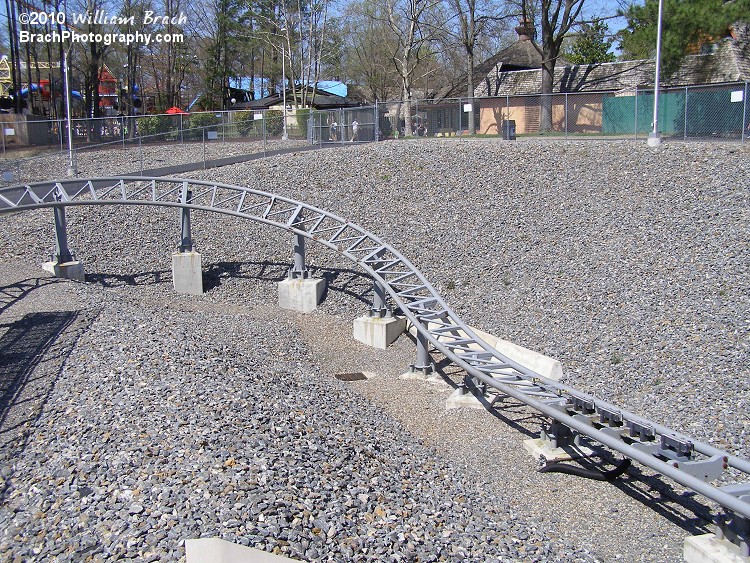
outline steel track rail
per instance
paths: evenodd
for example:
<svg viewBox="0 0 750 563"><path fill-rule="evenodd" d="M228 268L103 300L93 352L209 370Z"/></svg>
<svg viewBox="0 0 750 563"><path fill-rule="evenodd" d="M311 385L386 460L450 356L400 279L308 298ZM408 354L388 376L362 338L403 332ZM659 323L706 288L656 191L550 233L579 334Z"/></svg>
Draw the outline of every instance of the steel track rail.
<svg viewBox="0 0 750 563"><path fill-rule="evenodd" d="M127 177L109 177L45 182L0 188L0 214L33 209L90 205L153 205L222 213L268 224L311 239L347 257L383 285L395 304L423 336L440 352L467 372L476 383L519 400L576 432L652 469L701 494L742 518L750 519L750 461L738 457L568 386L548 379L507 357L482 340L455 314L421 273L402 254L375 235L340 217L308 204L278 195L240 186L175 178ZM709 484L731 467L741 475L741 483L724 487Z"/></svg>

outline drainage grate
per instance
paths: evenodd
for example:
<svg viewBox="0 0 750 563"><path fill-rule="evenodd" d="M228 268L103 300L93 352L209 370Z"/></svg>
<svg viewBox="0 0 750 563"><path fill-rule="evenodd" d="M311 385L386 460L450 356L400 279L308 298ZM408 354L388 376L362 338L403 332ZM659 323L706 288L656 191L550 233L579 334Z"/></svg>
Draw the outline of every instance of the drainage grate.
<svg viewBox="0 0 750 563"><path fill-rule="evenodd" d="M346 373L334 374L335 378L342 381L356 381L365 380L368 378L361 372L355 372L353 373Z"/></svg>

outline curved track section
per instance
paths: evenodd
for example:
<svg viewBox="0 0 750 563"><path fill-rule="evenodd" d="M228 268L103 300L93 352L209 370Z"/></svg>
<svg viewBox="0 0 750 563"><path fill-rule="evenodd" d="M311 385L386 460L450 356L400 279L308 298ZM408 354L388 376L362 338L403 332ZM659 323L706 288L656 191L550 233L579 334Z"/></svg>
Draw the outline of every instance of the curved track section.
<svg viewBox="0 0 750 563"><path fill-rule="evenodd" d="M349 258L385 287L396 305L418 330L437 350L466 371L480 390L512 396L578 433L652 469L713 500L742 519L750 519L750 461L737 457L570 387L548 379L508 358L483 341L455 314L421 273L397 250L375 235L344 219L308 204L270 193L233 185L172 178L114 177L46 182L0 189L0 213L61 206L125 204L130 205L154 205L217 212L253 220L305 236ZM730 468L737 484L721 487L710 484Z"/></svg>

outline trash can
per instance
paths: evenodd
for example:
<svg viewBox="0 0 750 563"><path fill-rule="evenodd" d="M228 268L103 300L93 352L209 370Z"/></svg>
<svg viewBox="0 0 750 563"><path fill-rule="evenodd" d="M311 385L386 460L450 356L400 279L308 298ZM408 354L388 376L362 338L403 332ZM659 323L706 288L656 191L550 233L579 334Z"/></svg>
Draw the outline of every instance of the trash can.
<svg viewBox="0 0 750 563"><path fill-rule="evenodd" d="M503 140L516 140L516 125L515 120L502 120L502 136Z"/></svg>

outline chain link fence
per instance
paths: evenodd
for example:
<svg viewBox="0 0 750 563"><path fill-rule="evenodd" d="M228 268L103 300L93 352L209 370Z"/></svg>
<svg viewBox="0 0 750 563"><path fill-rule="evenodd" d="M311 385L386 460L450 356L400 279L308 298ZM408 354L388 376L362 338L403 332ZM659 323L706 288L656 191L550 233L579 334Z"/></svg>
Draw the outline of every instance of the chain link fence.
<svg viewBox="0 0 750 563"><path fill-rule="evenodd" d="M397 138L407 134L406 121L410 119L412 136L451 137L467 134L472 113L477 134L507 137L544 135L568 138L646 138L653 128L654 89L637 89L613 92L591 92L447 99L437 101L417 100L408 104L398 101L377 103L379 127L383 138ZM750 134L750 82L660 89L658 126L662 137L669 139L696 140L714 139L745 142Z"/></svg>
<svg viewBox="0 0 750 563"><path fill-rule="evenodd" d="M233 154L237 151L259 153L307 142L309 112L289 110L284 125L284 113L279 110L243 110L222 112L203 112L169 115L121 116L92 119L71 119L69 131L67 119L49 120L30 115L20 117L12 114L0 114L0 141L2 145L2 159L0 163L1 181L6 184L24 179L35 169L49 165L57 167L57 161L63 158L68 160L70 168L77 169L79 162L87 154L102 150L123 149L134 170L191 162L200 162ZM231 142L243 143L232 150ZM73 141L69 151L68 133ZM182 145L179 151L174 150L174 145Z"/></svg>
<svg viewBox="0 0 750 563"><path fill-rule="evenodd" d="M124 145L135 143L166 143L221 140L264 140L281 139L284 132L284 113L279 110L241 110L243 111L202 112L171 115L167 114L97 118L71 119L70 124L73 147L76 151L89 149L116 143ZM2 128L0 132L3 154L18 147L57 148L61 151L68 149L68 123L66 119L51 120L29 115L20 119L16 114L0 115ZM286 117L286 130L288 138L303 140L307 138L307 110L290 110Z"/></svg>
<svg viewBox="0 0 750 563"><path fill-rule="evenodd" d="M94 119L71 119L70 126L73 159L83 152L109 147L138 148L143 162L143 145L202 144L205 160L208 146L215 142L254 141L262 143L264 152L268 141L294 140L320 146L338 143L361 143L405 136L455 137L467 134L472 120L478 134L512 139L518 136L545 136L571 138L646 138L652 129L654 89L471 98L383 102L357 108L312 110L250 110L169 115L122 116ZM708 139L745 142L750 134L750 82L663 89L659 97L659 131L665 139L701 140ZM0 140L4 160L18 160L19 148L63 154L68 152L68 121L6 114L0 116Z"/></svg>
<svg viewBox="0 0 750 563"><path fill-rule="evenodd" d="M309 122L308 141L315 145L371 142L379 139L379 133L377 125L377 114L375 106L365 106L353 108L343 108L311 112Z"/></svg>

